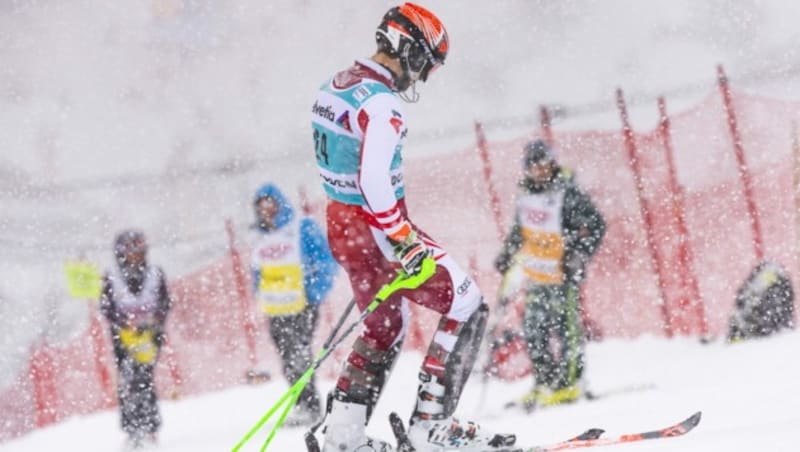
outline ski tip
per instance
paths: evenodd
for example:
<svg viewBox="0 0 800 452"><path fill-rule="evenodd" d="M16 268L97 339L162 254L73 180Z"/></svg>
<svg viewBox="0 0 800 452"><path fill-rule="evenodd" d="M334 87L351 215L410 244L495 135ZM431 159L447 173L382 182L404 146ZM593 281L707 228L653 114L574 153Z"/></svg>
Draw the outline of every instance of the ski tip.
<svg viewBox="0 0 800 452"><path fill-rule="evenodd" d="M390 425L397 441L397 445L396 452L414 452L415 450L409 440L402 420L396 412L391 412L389 416Z"/></svg>
<svg viewBox="0 0 800 452"><path fill-rule="evenodd" d="M321 451L319 443L314 435L311 431L307 431L304 436L305 444L306 442L306 447L308 452L319 452Z"/></svg>
<svg viewBox="0 0 800 452"><path fill-rule="evenodd" d="M392 430L395 436L399 442L403 442L406 438L406 433L405 426L399 415L395 412L391 412L389 416L389 422Z"/></svg>
<svg viewBox="0 0 800 452"><path fill-rule="evenodd" d="M702 411L698 411L688 418L685 422L693 427L698 425L701 419L702 415Z"/></svg>

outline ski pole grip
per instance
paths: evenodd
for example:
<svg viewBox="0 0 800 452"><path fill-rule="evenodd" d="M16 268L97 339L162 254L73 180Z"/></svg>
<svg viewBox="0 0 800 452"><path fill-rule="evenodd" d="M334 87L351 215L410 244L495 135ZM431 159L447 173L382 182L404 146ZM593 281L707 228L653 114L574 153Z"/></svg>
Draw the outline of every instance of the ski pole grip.
<svg viewBox="0 0 800 452"><path fill-rule="evenodd" d="M372 312L382 302L398 290L403 289L415 289L419 287L425 282L432 277L436 269L436 263L434 259L430 257L426 257L422 262L421 268L419 272L413 275L409 275L401 271L395 279L389 284L382 287L376 295L374 301L369 305L368 310Z"/></svg>

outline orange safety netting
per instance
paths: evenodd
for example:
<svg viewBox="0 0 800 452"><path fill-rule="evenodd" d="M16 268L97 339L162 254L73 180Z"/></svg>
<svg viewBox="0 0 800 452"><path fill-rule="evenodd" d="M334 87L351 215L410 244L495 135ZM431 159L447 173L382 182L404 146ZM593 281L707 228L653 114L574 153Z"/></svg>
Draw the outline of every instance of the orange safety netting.
<svg viewBox="0 0 800 452"><path fill-rule="evenodd" d="M756 262L753 233L738 172L728 120L720 95L712 95L690 110L671 117L669 127L633 136L642 177L641 191L645 216L637 192L629 152L621 131L552 131L560 161L575 172L579 184L589 192L608 221L607 235L583 286L583 306L595 333L607 337L633 337L644 334L703 334L705 312L708 335L724 334L737 289ZM232 253L196 272L174 280L170 286L175 302L168 323L169 341L162 354L157 373L158 390L163 398L187 396L242 384L248 369L265 369L280 379L280 365L266 331L266 323L248 298L249 278ZM506 142L489 142L487 148L492 180L485 179L483 162L474 148L405 162L410 217L465 266L476 275L489 305L494 305L499 278L491 265L500 247L498 222L504 231L510 226L517 181L521 173L521 148L528 137ZM68 417L115 406L115 375L106 325L93 312L90 329L68 344L34 346L28 368L10 387L0 389L0 441ZM736 93L733 103L751 176L766 257L786 267L797 285L792 121L798 119L799 105ZM350 290L341 274L328 303L324 307L315 341L318 348L349 299ZM405 347L425 350L437 318L420 315L417 308ZM679 192L671 191L665 136L672 144ZM346 354L346 347L340 348L319 372L332 378ZM490 182L497 194L499 212L492 211Z"/></svg>

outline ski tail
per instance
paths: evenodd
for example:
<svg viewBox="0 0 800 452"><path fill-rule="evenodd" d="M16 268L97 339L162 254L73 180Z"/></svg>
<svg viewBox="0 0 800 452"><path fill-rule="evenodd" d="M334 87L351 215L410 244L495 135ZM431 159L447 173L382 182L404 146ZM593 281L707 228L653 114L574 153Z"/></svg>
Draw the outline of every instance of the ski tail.
<svg viewBox="0 0 800 452"><path fill-rule="evenodd" d="M536 446L529 448L520 450L520 452L553 452L572 449L594 447L656 439L676 437L684 435L690 432L700 423L702 413L699 411L682 421L665 428L638 433L620 435L616 437L601 437L603 430L599 429L591 429L576 437L569 440L545 446Z"/></svg>
<svg viewBox="0 0 800 452"><path fill-rule="evenodd" d="M307 449L308 452L320 452L321 450L318 442L312 431L305 432L304 438Z"/></svg>
<svg viewBox="0 0 800 452"><path fill-rule="evenodd" d="M413 452L415 451L408 438L406 430L402 420L396 412L392 412L389 417L389 420L392 431L397 441L397 452Z"/></svg>

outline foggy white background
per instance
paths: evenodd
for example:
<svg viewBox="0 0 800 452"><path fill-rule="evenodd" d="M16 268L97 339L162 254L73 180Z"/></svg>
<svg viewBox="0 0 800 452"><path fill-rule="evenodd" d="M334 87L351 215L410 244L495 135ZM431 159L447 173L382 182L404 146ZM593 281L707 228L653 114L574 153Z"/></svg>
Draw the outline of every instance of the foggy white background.
<svg viewBox="0 0 800 452"><path fill-rule="evenodd" d="M17 373L32 341L41 336L58 343L85 327L85 303L67 298L62 263L81 254L103 266L111 263L110 245L116 230L133 225L144 230L152 242L151 261L164 267L168 276L176 277L222 254L225 246L223 219L231 217L240 228L250 222L250 197L257 186L268 179L281 184L292 198L298 185L305 185L313 197L320 194L310 145L309 112L316 88L331 74L374 51L373 29L392 2L140 0L112 1L0 0L0 387ZM446 64L422 90L422 102L410 107L406 158L437 152L446 164L447 152L473 145L472 121L486 121L490 139L521 135L536 127L538 104L562 105L568 117L554 127L617 128L612 90L622 86L633 104L634 127L649 129L655 125L655 95L666 93L673 112L714 90L715 64L723 63L735 87L787 99L799 99L800 3L790 0L661 0L471 1L421 3L438 13L450 31L451 51Z"/></svg>

